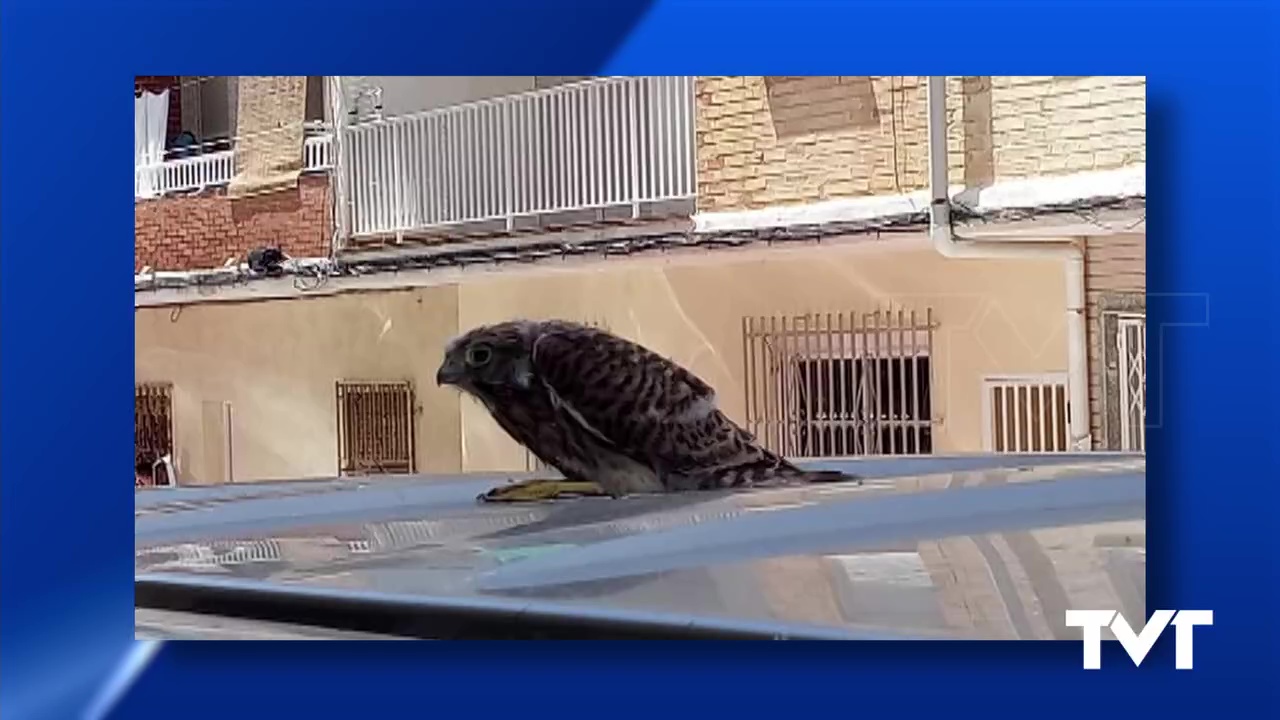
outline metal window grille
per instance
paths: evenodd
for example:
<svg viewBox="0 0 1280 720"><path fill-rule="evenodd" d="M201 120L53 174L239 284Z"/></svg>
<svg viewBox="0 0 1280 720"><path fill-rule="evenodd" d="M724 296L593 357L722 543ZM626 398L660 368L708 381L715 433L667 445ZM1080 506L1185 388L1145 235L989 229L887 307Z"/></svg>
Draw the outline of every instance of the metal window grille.
<svg viewBox="0 0 1280 720"><path fill-rule="evenodd" d="M380 382L338 381L336 385L339 469L341 475L411 473L415 471L414 396L411 383L404 381Z"/></svg>
<svg viewBox="0 0 1280 720"><path fill-rule="evenodd" d="M1120 425L1122 451L1145 451L1146 327L1145 316L1121 316L1118 321L1116 341L1118 349L1120 390Z"/></svg>
<svg viewBox="0 0 1280 720"><path fill-rule="evenodd" d="M917 311L879 309L875 311L743 318L747 429L767 447L787 457L821 457L931 454L935 421L932 412L932 349L935 325L931 308L921 318Z"/></svg>
<svg viewBox="0 0 1280 720"><path fill-rule="evenodd" d="M987 451L1002 453L1031 452L1065 452L1069 450L1069 408L1066 376L1062 374L992 377L984 379L983 415L984 419L984 446Z"/></svg>
<svg viewBox="0 0 1280 720"><path fill-rule="evenodd" d="M135 385L135 454L140 460L145 458L148 464L168 454L172 454L173 448L172 403L172 386L165 383L143 383Z"/></svg>

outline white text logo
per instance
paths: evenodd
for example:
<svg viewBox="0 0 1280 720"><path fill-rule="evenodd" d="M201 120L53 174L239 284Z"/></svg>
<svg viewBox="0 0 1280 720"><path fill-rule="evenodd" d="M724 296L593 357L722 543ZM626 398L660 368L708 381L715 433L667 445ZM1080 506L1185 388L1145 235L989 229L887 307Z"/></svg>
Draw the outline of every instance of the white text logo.
<svg viewBox="0 0 1280 720"><path fill-rule="evenodd" d="M1193 626L1213 624L1213 612L1208 610L1187 610L1177 611L1169 610L1158 610L1140 632L1136 633L1122 615L1113 610L1067 610L1065 624L1071 627L1083 627L1083 669L1101 669L1101 629L1108 626L1138 667L1170 622L1175 626L1175 668L1180 669L1193 669Z"/></svg>

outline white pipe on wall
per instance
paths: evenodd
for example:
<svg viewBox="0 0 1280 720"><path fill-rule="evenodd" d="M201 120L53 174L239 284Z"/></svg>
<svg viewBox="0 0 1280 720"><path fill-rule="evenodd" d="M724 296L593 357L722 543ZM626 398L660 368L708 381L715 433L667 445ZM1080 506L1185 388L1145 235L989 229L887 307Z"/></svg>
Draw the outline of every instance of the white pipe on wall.
<svg viewBox="0 0 1280 720"><path fill-rule="evenodd" d="M951 203L949 191L946 119L946 76L929 76L927 86L929 166L930 172L930 235L935 249L947 258L1023 259L1054 259L1063 261L1066 287L1066 323L1068 354L1068 392L1070 411L1070 449L1074 451L1092 450L1088 388L1084 253L1082 246L1070 241L1026 242L1013 243L990 239L981 241L957 239L952 231L950 216Z"/></svg>

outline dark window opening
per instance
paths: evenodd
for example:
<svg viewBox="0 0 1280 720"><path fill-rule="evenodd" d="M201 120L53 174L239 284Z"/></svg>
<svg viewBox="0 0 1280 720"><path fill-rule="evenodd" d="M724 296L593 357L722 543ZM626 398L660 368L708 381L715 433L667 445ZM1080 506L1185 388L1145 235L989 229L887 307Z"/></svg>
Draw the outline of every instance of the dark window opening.
<svg viewBox="0 0 1280 720"><path fill-rule="evenodd" d="M930 358L926 357L896 357L892 358L855 358L811 359L798 361L795 390L800 454L810 456L833 456L879 454L902 455L928 454L932 452L932 411Z"/></svg>

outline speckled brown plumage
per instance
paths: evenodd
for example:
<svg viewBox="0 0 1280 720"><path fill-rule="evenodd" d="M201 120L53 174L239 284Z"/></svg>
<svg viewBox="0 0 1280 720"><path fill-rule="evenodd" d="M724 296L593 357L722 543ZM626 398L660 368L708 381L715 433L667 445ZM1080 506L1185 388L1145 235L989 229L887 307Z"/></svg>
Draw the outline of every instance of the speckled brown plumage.
<svg viewBox="0 0 1280 720"><path fill-rule="evenodd" d="M439 384L455 386L482 402L506 433L568 479L595 482L614 497L637 492L668 492L793 482L819 482L853 478L835 472L803 471L758 444L753 437L718 410L714 389L687 369L637 344L600 329L564 321L514 321L479 327L450 342L437 375Z"/></svg>

